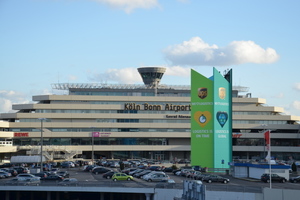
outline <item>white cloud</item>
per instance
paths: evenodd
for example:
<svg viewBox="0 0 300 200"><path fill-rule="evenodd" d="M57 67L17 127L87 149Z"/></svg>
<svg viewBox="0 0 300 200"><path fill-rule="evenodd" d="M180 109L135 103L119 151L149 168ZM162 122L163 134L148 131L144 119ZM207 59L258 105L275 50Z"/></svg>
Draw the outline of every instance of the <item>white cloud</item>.
<svg viewBox="0 0 300 200"><path fill-rule="evenodd" d="M109 69L104 72L106 73L93 73L88 79L91 81L101 82L101 83L109 81L115 82L123 84L133 84L137 82L142 82L142 79L139 74L136 68L125 68L121 69Z"/></svg>
<svg viewBox="0 0 300 200"><path fill-rule="evenodd" d="M300 91L300 83L295 83L293 88L298 91Z"/></svg>
<svg viewBox="0 0 300 200"><path fill-rule="evenodd" d="M299 110L300 112L300 101L293 101L292 106L293 108Z"/></svg>
<svg viewBox="0 0 300 200"><path fill-rule="evenodd" d="M88 78L89 81L104 83L115 82L121 84L142 84L143 82L141 77L137 69L138 68L124 68L122 69L109 69L107 70L103 73L99 73L89 72L90 74ZM170 66L158 66L161 67L165 67L166 69L165 75L171 76L188 77L190 76L190 68L177 66L173 66L169 67Z"/></svg>
<svg viewBox="0 0 300 200"><path fill-rule="evenodd" d="M172 67L165 67L166 69L165 75L174 76L189 77L190 75L190 70L192 69L185 67L178 66L174 66Z"/></svg>
<svg viewBox="0 0 300 200"><path fill-rule="evenodd" d="M285 97L284 93L279 93L273 96L271 97L281 99Z"/></svg>
<svg viewBox="0 0 300 200"><path fill-rule="evenodd" d="M12 108L12 104L18 104L27 103L29 102L26 96L26 95L23 94L15 91L12 91L0 90L0 113L11 112L13 112Z"/></svg>
<svg viewBox="0 0 300 200"><path fill-rule="evenodd" d="M189 3L191 1L187 0L177 0L178 2L185 3Z"/></svg>
<svg viewBox="0 0 300 200"><path fill-rule="evenodd" d="M291 113L296 113L293 115L300 116L300 114L297 113L300 113L300 101L293 101L289 109L291 111L293 112Z"/></svg>
<svg viewBox="0 0 300 200"><path fill-rule="evenodd" d="M73 75L69 75L68 79L71 81L77 80L79 78L77 76Z"/></svg>
<svg viewBox="0 0 300 200"><path fill-rule="evenodd" d="M157 7L160 7L157 1L158 0L93 0L106 5L107 5L112 8L124 10L126 13L130 13L135 9L140 9L138 8L145 9L149 9Z"/></svg>
<svg viewBox="0 0 300 200"><path fill-rule="evenodd" d="M192 66L225 66L242 64L247 63L271 63L276 62L279 58L279 56L274 49L270 48L264 49L252 41L233 41L228 45L224 47L218 47L216 44L210 45L206 43L199 37L193 37L188 41L184 41L183 43L167 47L164 51L165 57L172 62L173 65Z"/></svg>

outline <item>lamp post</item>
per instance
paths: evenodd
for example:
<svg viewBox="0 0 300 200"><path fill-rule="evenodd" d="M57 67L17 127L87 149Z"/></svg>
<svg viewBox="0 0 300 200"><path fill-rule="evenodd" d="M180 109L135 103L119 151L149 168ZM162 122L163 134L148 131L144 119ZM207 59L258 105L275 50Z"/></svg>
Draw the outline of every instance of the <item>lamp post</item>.
<svg viewBox="0 0 300 200"><path fill-rule="evenodd" d="M263 145L264 143L264 158L266 158L266 144L265 137L263 141L264 141ZM263 124L261 125L263 129L263 133L265 133L267 125L265 124Z"/></svg>
<svg viewBox="0 0 300 200"><path fill-rule="evenodd" d="M94 128L96 127L91 127L92 129L92 135L91 133L92 139L92 152L91 159L93 165L94 163Z"/></svg>
<svg viewBox="0 0 300 200"><path fill-rule="evenodd" d="M41 132L41 139L40 144L41 144L40 159L40 171L43 171L43 121L47 119L45 118L39 118L40 121L41 119L41 130L40 128Z"/></svg>

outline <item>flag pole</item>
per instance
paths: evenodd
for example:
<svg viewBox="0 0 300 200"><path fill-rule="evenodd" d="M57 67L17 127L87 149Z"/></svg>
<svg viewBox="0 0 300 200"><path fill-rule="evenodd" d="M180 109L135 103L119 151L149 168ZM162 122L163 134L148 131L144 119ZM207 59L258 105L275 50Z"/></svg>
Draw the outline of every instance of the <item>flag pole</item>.
<svg viewBox="0 0 300 200"><path fill-rule="evenodd" d="M270 129L266 131L265 130L264 135L266 143L266 146L268 151L267 155L265 159L269 162L269 176L270 190L272 187L272 181L271 176L272 178L271 167L271 133L270 135L271 130Z"/></svg>
<svg viewBox="0 0 300 200"><path fill-rule="evenodd" d="M269 153L268 153L270 157L269 159L269 163L270 177L270 189L272 189L272 174L271 161L271 157L272 159L271 154L271 130L267 130L269 131Z"/></svg>

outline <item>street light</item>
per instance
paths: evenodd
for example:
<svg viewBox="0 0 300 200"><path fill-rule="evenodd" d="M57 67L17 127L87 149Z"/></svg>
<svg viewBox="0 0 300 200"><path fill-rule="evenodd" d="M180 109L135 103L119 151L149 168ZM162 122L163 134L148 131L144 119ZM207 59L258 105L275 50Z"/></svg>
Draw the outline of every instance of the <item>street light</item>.
<svg viewBox="0 0 300 200"><path fill-rule="evenodd" d="M266 144L265 137L263 141L264 141L263 145L264 143L264 158L266 158ZM263 124L261 125L263 129L263 131L261 132L265 133L267 125L268 124Z"/></svg>
<svg viewBox="0 0 300 200"><path fill-rule="evenodd" d="M41 139L40 143L41 145L40 158L40 170L42 173L43 169L43 121L47 119L45 118L39 118L40 121L41 119L41 130L40 128L41 132Z"/></svg>
<svg viewBox="0 0 300 200"><path fill-rule="evenodd" d="M90 156L92 156L91 160L93 165L94 163L94 128L96 127L91 127L92 129L92 135L91 133L92 139L92 155Z"/></svg>

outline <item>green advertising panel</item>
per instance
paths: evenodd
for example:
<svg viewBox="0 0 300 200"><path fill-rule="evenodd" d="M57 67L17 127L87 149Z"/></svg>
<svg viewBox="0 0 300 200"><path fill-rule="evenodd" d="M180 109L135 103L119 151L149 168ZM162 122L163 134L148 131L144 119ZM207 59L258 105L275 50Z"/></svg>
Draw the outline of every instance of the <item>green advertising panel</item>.
<svg viewBox="0 0 300 200"><path fill-rule="evenodd" d="M205 77L193 70L191 70L191 164L194 166L209 167L213 167L213 120L213 81Z"/></svg>
<svg viewBox="0 0 300 200"><path fill-rule="evenodd" d="M214 168L229 168L228 163L231 162L231 155L232 151L231 144L231 131L232 133L231 126L231 104L230 106L231 98L231 91L230 84L215 68L214 71L214 111L214 115L213 113L214 121Z"/></svg>
<svg viewBox="0 0 300 200"><path fill-rule="evenodd" d="M213 168L229 168L228 164L232 159L232 143L231 139L232 127L232 107L231 102L232 98L231 93L231 75L224 78L215 68L212 77L207 78L193 70L191 70L191 163L193 166L197 166Z"/></svg>

